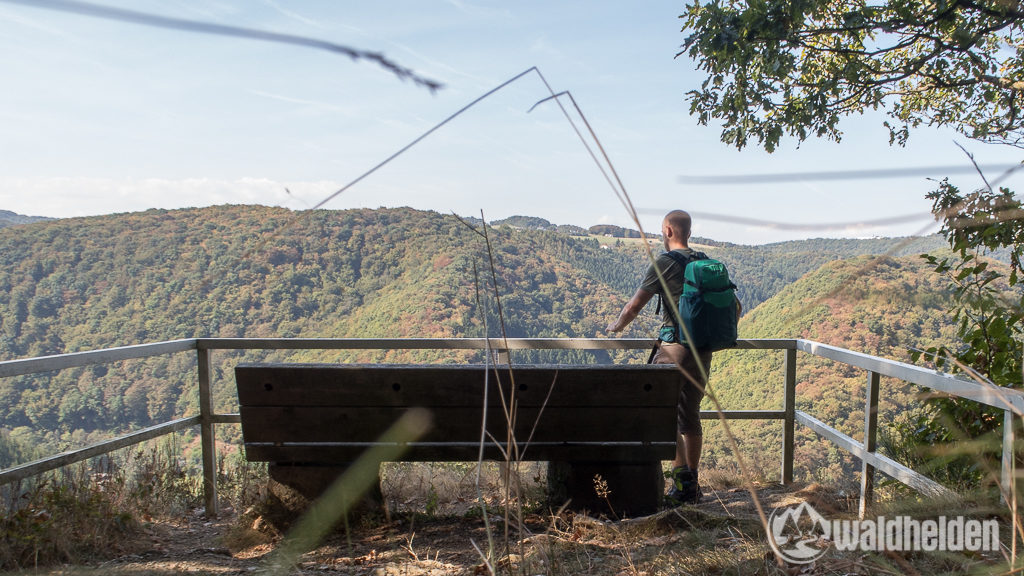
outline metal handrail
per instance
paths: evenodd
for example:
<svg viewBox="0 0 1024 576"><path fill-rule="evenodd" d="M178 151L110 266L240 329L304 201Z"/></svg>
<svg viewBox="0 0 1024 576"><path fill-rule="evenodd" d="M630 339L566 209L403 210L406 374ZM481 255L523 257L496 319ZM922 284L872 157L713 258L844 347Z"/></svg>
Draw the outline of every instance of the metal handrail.
<svg viewBox="0 0 1024 576"><path fill-rule="evenodd" d="M802 339L747 339L738 341L736 349L784 350L785 354L784 410L701 411L701 418L754 419L783 419L782 483L793 482L794 425L799 422L862 460L861 514L872 499L874 471L880 470L909 486L929 494L952 494L947 489L924 476L875 452L879 377L887 376L1005 410L1002 477L1005 487L1013 477L1013 416L1024 416L1024 392L995 386L936 371ZM0 362L0 377L27 375L98 364L160 356L193 350L197 351L200 400L200 415L164 423L77 450L73 450L0 471L0 485L19 480L196 425L201 428L205 501L208 516L217 514L215 450L215 424L241 422L238 414L218 414L212 409L211 380L211 353L216 350L488 350L505 352L516 350L624 350L652 348L656 340L643 338L462 338L384 339L336 338L194 338ZM865 441L859 442L795 407L796 361L798 351L867 370L868 389L865 407Z"/></svg>
<svg viewBox="0 0 1024 576"><path fill-rule="evenodd" d="M197 339L193 338L89 351L6 361L0 362L0 377L7 377L54 371L70 368L101 364L124 360L152 357L196 349Z"/></svg>

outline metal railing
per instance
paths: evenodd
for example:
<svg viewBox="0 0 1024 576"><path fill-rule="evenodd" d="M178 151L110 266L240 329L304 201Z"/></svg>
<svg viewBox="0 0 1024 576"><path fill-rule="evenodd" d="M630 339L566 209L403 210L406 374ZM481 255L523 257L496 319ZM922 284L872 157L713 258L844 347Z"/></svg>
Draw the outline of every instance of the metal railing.
<svg viewBox="0 0 1024 576"><path fill-rule="evenodd" d="M802 339L755 339L738 341L738 350L780 350L785 353L783 410L751 410L701 411L702 418L783 420L781 482L792 483L796 423L802 424L862 461L860 508L862 517L873 498L875 471L880 471L910 487L929 495L953 495L949 489L876 451L878 402L881 375L1004 410L1001 480L1008 487L1014 476L1014 416L1024 416L1024 392L988 385L928 369ZM0 362L0 378L27 375L92 365L196 351L200 414L167 422L80 449L71 450L0 471L0 486L188 428L200 426L205 511L210 517L218 514L216 474L215 425L241 422L238 414L214 412L211 389L212 351L223 350L498 350L506 363L512 350L628 350L651 349L654 339L559 339L555 338L511 339L456 338L452 339L303 339L195 338L149 344ZM803 411L796 410L797 351L866 370L867 380L865 407L864 442L860 442Z"/></svg>

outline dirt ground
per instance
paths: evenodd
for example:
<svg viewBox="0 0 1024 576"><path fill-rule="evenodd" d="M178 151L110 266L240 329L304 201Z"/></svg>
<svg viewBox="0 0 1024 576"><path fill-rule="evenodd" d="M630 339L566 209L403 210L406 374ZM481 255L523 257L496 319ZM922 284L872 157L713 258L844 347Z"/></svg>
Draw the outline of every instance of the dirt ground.
<svg viewBox="0 0 1024 576"><path fill-rule="evenodd" d="M469 506L464 513L428 516L420 512L394 513L392 517L338 529L300 558L296 566L282 570L274 569L272 552L281 545L282 537L264 518L250 510L240 513L228 507L218 519L207 520L200 509L178 519L155 521L142 525L131 554L86 566L64 566L38 571L42 574L96 575L247 574L462 575L497 573L522 574L633 574L678 573L678 562L690 562L692 547L707 548L706 557L695 560L694 573L718 573L717 564L728 572L728 562L748 561L772 574L771 562L763 561L770 552L764 540L750 493L743 488L707 489L703 501L695 506L666 510L648 517L618 521L579 514L526 513L521 524L513 519L506 535L504 516L493 512L488 516L495 551L487 562L488 531L481 513ZM845 503L813 486L795 490L775 485L759 487L758 493L766 514L776 507L784 507L807 500L827 511Z"/></svg>

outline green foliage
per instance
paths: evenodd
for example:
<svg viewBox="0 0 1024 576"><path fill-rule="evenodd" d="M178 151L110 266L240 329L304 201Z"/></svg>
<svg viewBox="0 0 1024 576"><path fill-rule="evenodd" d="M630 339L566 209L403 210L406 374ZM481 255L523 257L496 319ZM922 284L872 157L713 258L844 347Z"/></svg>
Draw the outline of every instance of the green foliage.
<svg viewBox="0 0 1024 576"><path fill-rule="evenodd" d="M979 454L992 453L994 448L997 452L1001 442L1001 436L990 434L980 442L965 442L961 436L951 431L955 428L945 421L945 416L939 412L938 406L932 404L917 407L897 416L892 428L883 428L879 437L879 448L887 455L934 480L961 492L966 492L978 486L990 470L986 470L986 465L991 465L993 461L977 458ZM893 488L899 483L891 481ZM901 490L906 487L895 488Z"/></svg>
<svg viewBox="0 0 1024 576"><path fill-rule="evenodd" d="M954 252L951 256L942 257L926 254L922 256L936 273L946 278L953 290L953 319L956 325L957 345L935 346L915 353L914 358L932 359L936 366L954 372L963 372L975 378L1001 386L1020 388L1022 380L1024 339L1024 293L1019 278L1024 241L1021 204L1009 190L980 189L967 195L944 180L938 189L929 194L935 214L945 222L941 232ZM948 446L997 434L1003 425L1002 411L957 398L935 398L928 400L935 413L918 417L912 436L920 446ZM992 467L1000 456L997 442L967 456L961 455L949 464L954 467L965 468L964 460L971 460L983 467ZM1006 250L1010 264L1009 271L990 260L991 253ZM968 469L962 478L972 483L982 479L977 467Z"/></svg>
<svg viewBox="0 0 1024 576"><path fill-rule="evenodd" d="M839 119L871 109L884 109L897 122L888 124L891 142L905 142L911 127L947 125L976 140L1021 145L1024 59L1019 43L1024 17L1019 2L986 2L895 0L871 4L858 0L716 0L691 3L682 17L688 35L679 54L688 54L707 75L700 88L688 94L691 112L704 125L715 119L723 121L722 140L740 149L753 140L771 152L786 134L802 141L812 136L840 140Z"/></svg>
<svg viewBox="0 0 1024 576"><path fill-rule="evenodd" d="M515 215L508 218L491 222L491 225L496 227L505 225L513 228L539 230L556 230L557 227L549 221L545 219L537 217L519 215Z"/></svg>
<svg viewBox="0 0 1024 576"><path fill-rule="evenodd" d="M6 430L0 428L0 469L7 468L18 463L25 462L43 456L37 450L33 449L31 444L20 439Z"/></svg>
<svg viewBox="0 0 1024 576"><path fill-rule="evenodd" d="M998 385L1019 387L1021 380L1021 341L1024 334L1024 292L1020 288L1019 276L1024 245L1024 226L1021 219L1021 204L1008 189L1001 189L998 193L984 189L966 195L944 180L939 188L927 196L934 201L933 210L945 223L942 231L955 254L950 257L923 256L936 272L948 277L954 289L955 305L953 311L962 345L954 350L930 350L929 355L936 356L936 365L945 366L951 354L960 363L973 369ZM1008 275L1001 267L992 266L988 257L992 252L1002 248L1009 249L1010 270Z"/></svg>
<svg viewBox="0 0 1024 576"><path fill-rule="evenodd" d="M642 238L641 233L636 230L621 227L614 225L602 224L592 226L587 230L590 234L602 236L609 236L617 238ZM655 235L648 233L648 237L656 237Z"/></svg>

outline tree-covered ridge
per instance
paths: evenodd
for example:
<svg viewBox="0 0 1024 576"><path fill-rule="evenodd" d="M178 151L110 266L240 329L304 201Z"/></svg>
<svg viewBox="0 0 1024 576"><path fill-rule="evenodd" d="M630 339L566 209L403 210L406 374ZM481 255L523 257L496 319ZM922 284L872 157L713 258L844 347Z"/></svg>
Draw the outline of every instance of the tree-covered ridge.
<svg viewBox="0 0 1024 576"><path fill-rule="evenodd" d="M22 215L6 210L0 209L0 228L17 225L49 220L50 218L38 216L28 216Z"/></svg>
<svg viewBox="0 0 1024 576"><path fill-rule="evenodd" d="M490 223L495 226L508 226L514 228L540 230L556 230L558 227L546 219L537 217L520 215L515 215L507 218L493 221Z"/></svg>
<svg viewBox="0 0 1024 576"><path fill-rule="evenodd" d="M936 234L917 237L848 239L844 238L818 238L803 240L778 242L759 246L766 252L786 254L797 252L825 252L843 257L852 257L870 254L883 254L893 257L912 256L945 248L945 243L941 237Z"/></svg>
<svg viewBox="0 0 1024 576"><path fill-rule="evenodd" d="M941 249L944 242L937 236L910 238L839 239L824 238L751 246L715 242L704 239L694 239L691 245L712 257L722 260L729 268L731 277L739 287L738 294L745 312L750 311L808 273L815 271L827 263L863 255L915 256L921 253Z"/></svg>
<svg viewBox="0 0 1024 576"><path fill-rule="evenodd" d="M911 350L951 341L955 331L948 312L952 296L942 278L932 274L920 258L861 257L828 263L789 286L740 320L741 338L804 338L877 356L908 362ZM865 371L799 353L797 375L797 407L856 438L862 437L866 375ZM730 351L717 354L710 379L713 390L726 409L783 409L783 353L779 351ZM776 475L782 428L775 423L755 424L737 422L732 425L741 435L744 453ZM842 471L844 461L834 446L809 434L802 437L798 463L814 478L830 482L849 476ZM879 422L890 430L893 423L922 408L916 387L883 378ZM730 462L722 430L713 425L707 436L708 455L711 462Z"/></svg>
<svg viewBox="0 0 1024 576"><path fill-rule="evenodd" d="M473 263L485 279L487 259L483 238L454 217L403 209L300 213L270 208L229 206L195 210L163 211L58 221L0 234L0 313L0 351L6 358L33 356L191 336L257 336L334 335L352 312L398 291L418 291L405 297L417 311L423 302L458 306L472 303ZM596 244L556 234L491 229L500 284L517 293L541 293L532 299L544 310L555 309L568 299L552 291L584 283L572 276L579 262L599 260L613 265L589 267L597 273L617 266L623 255L598 250ZM361 324L365 336L386 336L398 330L424 336L475 333L467 314L463 319L395 327L395 319ZM512 328L522 335L532 330Z"/></svg>
<svg viewBox="0 0 1024 576"><path fill-rule="evenodd" d="M474 337L502 335L481 221L407 209L291 212L285 209L248 206L222 206L211 208L148 212L42 222L0 230L0 360L193 337ZM865 286L861 295L834 296L836 313L819 312L814 299L835 286L859 286L863 280L839 280L839 273L862 265L839 261L840 254L879 248L849 240L845 248L792 250L708 242L698 247L728 264L747 312L740 334L746 337L811 337L866 352L902 358L900 338L930 334L942 326L933 285L919 277L919 269L898 259L907 276L883 299L878 285ZM641 242L603 249L596 239L576 237L554 230L523 230L505 226L488 228L506 333L511 337L604 337L604 328L633 292L648 263ZM0 378L0 426L17 445L80 445L93 438L197 413L194 353L69 370L26 378ZM218 410L235 410L231 367L240 360L393 361L481 360L478 352L216 352L214 393ZM775 361L731 352L720 355L721 363L734 355L746 364L716 368L714 382L742 382L734 409L770 401L778 383L766 376ZM516 353L516 362L643 362L644 353L572 352ZM651 336L659 320L651 305L634 323L627 336ZM903 307L909 300L926 306L929 316ZM929 318L917 335L915 318ZM227 426L221 438L231 441L234 428ZM851 326L828 324L846 316Z"/></svg>

